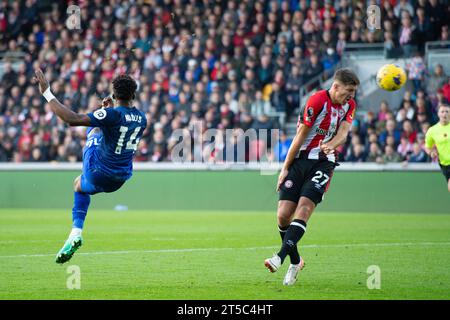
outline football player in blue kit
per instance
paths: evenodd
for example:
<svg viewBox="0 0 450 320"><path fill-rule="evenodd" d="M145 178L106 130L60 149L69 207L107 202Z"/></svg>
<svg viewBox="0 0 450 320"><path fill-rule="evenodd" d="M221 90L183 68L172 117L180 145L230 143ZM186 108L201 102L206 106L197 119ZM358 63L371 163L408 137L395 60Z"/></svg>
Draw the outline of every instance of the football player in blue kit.
<svg viewBox="0 0 450 320"><path fill-rule="evenodd" d="M113 192L119 189L132 175L133 166L132 161L140 139L147 125L147 121L144 113L134 107L132 103L137 89L137 85L134 79L127 75L119 75L112 81L113 89L112 98L105 98L102 103L102 108L87 114L77 114L59 102L51 92L49 83L39 68L35 73L35 79L39 84L39 89L55 114L65 122L72 126L87 126L87 140L83 152L83 165L82 174L74 180L74 206L72 211L73 225L69 236L61 250L57 253L56 263L64 263L69 261L78 248L83 244L82 231L90 201L90 195L102 192Z"/></svg>

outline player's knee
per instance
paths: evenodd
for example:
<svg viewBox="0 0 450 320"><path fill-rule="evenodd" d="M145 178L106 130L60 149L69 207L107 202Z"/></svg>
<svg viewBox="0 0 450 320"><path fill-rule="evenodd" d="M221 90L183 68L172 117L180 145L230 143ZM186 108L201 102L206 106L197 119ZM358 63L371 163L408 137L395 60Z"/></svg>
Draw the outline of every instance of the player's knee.
<svg viewBox="0 0 450 320"><path fill-rule="evenodd" d="M76 192L80 192L81 190L81 185L80 181L81 181L80 177L76 177L78 178L75 178L73 185L75 193Z"/></svg>
<svg viewBox="0 0 450 320"><path fill-rule="evenodd" d="M297 210L296 218L306 221L308 220L312 213L314 208L311 205L307 204L300 204Z"/></svg>
<svg viewBox="0 0 450 320"><path fill-rule="evenodd" d="M278 225L283 227L289 225L291 221L296 208L296 204L294 203L288 203L280 201L278 206L277 215L277 219Z"/></svg>
<svg viewBox="0 0 450 320"><path fill-rule="evenodd" d="M290 215L284 214L282 214L278 213L277 218L277 222L279 226L284 227L289 225L291 221L291 219Z"/></svg>

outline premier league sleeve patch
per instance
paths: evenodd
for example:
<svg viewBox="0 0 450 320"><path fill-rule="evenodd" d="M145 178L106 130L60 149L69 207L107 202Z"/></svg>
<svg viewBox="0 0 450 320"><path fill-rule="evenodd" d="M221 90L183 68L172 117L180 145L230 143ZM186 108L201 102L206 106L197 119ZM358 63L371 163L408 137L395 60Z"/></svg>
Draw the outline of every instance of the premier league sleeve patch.
<svg viewBox="0 0 450 320"><path fill-rule="evenodd" d="M106 110L104 109L100 109L93 112L93 115L96 119L101 120L105 119L107 114Z"/></svg>
<svg viewBox="0 0 450 320"><path fill-rule="evenodd" d="M313 107L307 107L306 110L306 115L305 119L307 122L311 122L314 115L314 111Z"/></svg>
<svg viewBox="0 0 450 320"><path fill-rule="evenodd" d="M105 127L117 125L120 121L121 117L120 113L118 112L113 108L102 108L95 111L91 113L86 114L90 117L91 126L96 127Z"/></svg>

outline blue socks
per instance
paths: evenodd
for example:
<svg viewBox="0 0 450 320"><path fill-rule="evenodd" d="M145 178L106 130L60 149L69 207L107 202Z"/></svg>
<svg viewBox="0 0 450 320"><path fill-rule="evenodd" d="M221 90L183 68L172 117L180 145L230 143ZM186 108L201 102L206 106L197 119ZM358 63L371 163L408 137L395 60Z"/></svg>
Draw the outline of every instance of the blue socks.
<svg viewBox="0 0 450 320"><path fill-rule="evenodd" d="M82 230L87 213L87 212L90 202L90 195L85 193L75 192L74 193L74 206L72 210L73 224L73 228L78 228Z"/></svg>

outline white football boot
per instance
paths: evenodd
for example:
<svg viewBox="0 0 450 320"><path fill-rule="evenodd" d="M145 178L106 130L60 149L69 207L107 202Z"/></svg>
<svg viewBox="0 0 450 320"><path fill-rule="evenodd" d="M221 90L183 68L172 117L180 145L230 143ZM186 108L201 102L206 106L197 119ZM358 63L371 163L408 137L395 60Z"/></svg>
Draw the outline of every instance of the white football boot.
<svg viewBox="0 0 450 320"><path fill-rule="evenodd" d="M304 260L300 257L300 263L298 264L290 264L290 265L283 281L283 285L294 285L297 280L297 278L299 271L303 269L305 264Z"/></svg>
<svg viewBox="0 0 450 320"><path fill-rule="evenodd" d="M280 268L281 264L281 258L276 254L274 254L272 258L269 258L265 260L264 264L266 268L268 268L269 271L273 273L277 271Z"/></svg>

